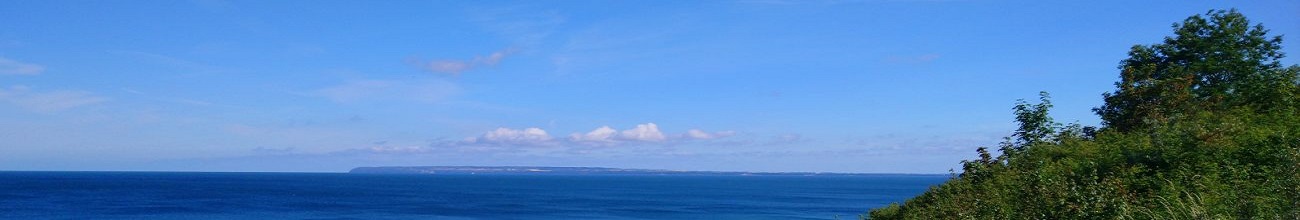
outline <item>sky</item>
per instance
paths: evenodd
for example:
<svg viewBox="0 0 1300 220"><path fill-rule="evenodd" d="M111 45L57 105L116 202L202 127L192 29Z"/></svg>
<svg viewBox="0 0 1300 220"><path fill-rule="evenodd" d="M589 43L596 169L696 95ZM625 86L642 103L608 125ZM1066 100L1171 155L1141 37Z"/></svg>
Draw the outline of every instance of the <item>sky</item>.
<svg viewBox="0 0 1300 220"><path fill-rule="evenodd" d="M340 172L359 166L473 165L480 166L588 166L685 170L916 173L948 173L976 155L974 148L995 145L1016 128L1011 108L1018 99L1035 100L1039 91L1050 91L1055 107L1050 114L1059 122L1099 125L1099 119L1090 111L1118 78L1117 66L1132 45L1159 43L1182 18L1216 9L1235 8L1284 38L1283 52L1300 57L1300 1L650 1L138 1L17 1L0 1L0 170ZM1288 56L1283 64L1300 63Z"/></svg>

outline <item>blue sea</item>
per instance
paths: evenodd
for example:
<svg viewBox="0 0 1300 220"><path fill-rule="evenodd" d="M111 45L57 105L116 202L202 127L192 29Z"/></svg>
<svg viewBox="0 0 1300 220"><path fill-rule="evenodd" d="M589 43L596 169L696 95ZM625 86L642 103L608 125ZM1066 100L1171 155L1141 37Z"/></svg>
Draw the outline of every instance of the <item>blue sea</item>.
<svg viewBox="0 0 1300 220"><path fill-rule="evenodd" d="M208 173L186 172L0 172L0 219L838 219L853 219L871 208L905 200L947 179L947 175L778 176L602 175L399 175L330 173Z"/></svg>

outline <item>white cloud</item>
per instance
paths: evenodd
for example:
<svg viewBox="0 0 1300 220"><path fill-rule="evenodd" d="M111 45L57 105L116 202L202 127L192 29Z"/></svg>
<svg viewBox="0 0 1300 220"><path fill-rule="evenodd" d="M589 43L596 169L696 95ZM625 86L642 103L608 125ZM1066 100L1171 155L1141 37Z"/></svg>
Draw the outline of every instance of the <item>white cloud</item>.
<svg viewBox="0 0 1300 220"><path fill-rule="evenodd" d="M669 136L664 134L655 123L636 124L632 129L620 131L608 126L602 126L585 133L574 133L566 138L553 137L545 130L534 127L519 129L502 127L487 131L479 135L456 140L437 139L429 141L427 145L421 146L417 144L401 144L390 146L386 141L376 142L371 147L355 148L344 151L355 153L395 154L439 154L448 153L448 155L484 154L501 155L563 155L574 154L644 152L662 153L666 149L671 151L673 148L657 148L652 146L669 146L688 142L722 138L734 135L733 131L707 132L696 129L692 129L686 133ZM231 132L255 134L262 134L262 131L247 129L243 127L232 127Z"/></svg>
<svg viewBox="0 0 1300 220"><path fill-rule="evenodd" d="M505 128L497 128L496 130L490 131L478 137L467 138L464 142L471 143L504 144L529 145L539 145L546 144L554 139L544 130L539 128L528 128L520 130Z"/></svg>
<svg viewBox="0 0 1300 220"><path fill-rule="evenodd" d="M43 66L21 62L0 57L0 75L34 75L41 74L45 69Z"/></svg>
<svg viewBox="0 0 1300 220"><path fill-rule="evenodd" d="M666 140L664 134L659 130L657 125L653 123L648 123L644 124L638 124L635 128L628 130L621 131L620 138L624 140L637 141L646 141L657 142Z"/></svg>
<svg viewBox="0 0 1300 220"><path fill-rule="evenodd" d="M689 139L700 140L708 140L722 138L731 136L736 135L734 131L707 132L697 129L691 129L686 132L688 133L683 134L683 138Z"/></svg>
<svg viewBox="0 0 1300 220"><path fill-rule="evenodd" d="M570 140L576 142L608 143L614 142L614 138L618 133L618 131L608 126L603 126L596 129L585 134L579 134L575 133L570 135Z"/></svg>
<svg viewBox="0 0 1300 220"><path fill-rule="evenodd" d="M498 64L506 57L514 53L515 49L506 49L497 51L485 56L478 56L469 60L437 60L419 63L425 69L433 72L442 73L453 75L458 75L463 72L477 68L487 66L493 66Z"/></svg>
<svg viewBox="0 0 1300 220"><path fill-rule="evenodd" d="M29 111L47 113L60 111L78 107L96 104L108 101L109 99L81 91L60 90L45 92L34 91L30 88L26 86L13 86L7 89L0 87L0 101L7 102Z"/></svg>
<svg viewBox="0 0 1300 220"><path fill-rule="evenodd" d="M661 142L667 140L666 136L661 132L656 124L653 123L637 124L633 129L619 131L607 126L603 126L584 134L575 133L570 135L569 141L586 144L609 145L615 144L621 142Z"/></svg>
<svg viewBox="0 0 1300 220"><path fill-rule="evenodd" d="M673 136L665 135L655 123L637 124L634 128L621 131L616 130L608 126L603 126L586 133L574 133L569 136L568 141L581 144L608 145L636 143L655 143L675 141L710 140L729 137L735 135L736 131L729 131L709 132L698 129L690 129L685 133Z"/></svg>
<svg viewBox="0 0 1300 220"><path fill-rule="evenodd" d="M498 128L473 137L467 137L459 141L438 143L440 146L462 148L487 147L518 146L572 147L576 145L595 146L615 146L662 143L677 143L681 141L708 140L722 138L734 135L733 131L713 132L705 132L694 128L689 133L673 136L665 135L655 123L637 124L634 128L621 131L607 126L602 126L585 133L572 133L566 138L556 138L549 135L545 130L538 128L515 129L509 128Z"/></svg>

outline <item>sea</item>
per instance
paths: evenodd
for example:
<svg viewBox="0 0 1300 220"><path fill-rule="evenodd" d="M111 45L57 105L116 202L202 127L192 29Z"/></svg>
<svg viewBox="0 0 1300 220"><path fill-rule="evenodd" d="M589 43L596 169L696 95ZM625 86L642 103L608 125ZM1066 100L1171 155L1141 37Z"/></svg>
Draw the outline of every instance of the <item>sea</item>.
<svg viewBox="0 0 1300 220"><path fill-rule="evenodd" d="M0 172L0 219L448 219L730 219L856 219L870 209L906 200L948 179L948 175L877 174L841 176L649 175L521 175L513 174L475 175L470 174L448 175L313 173L134 172Z"/></svg>

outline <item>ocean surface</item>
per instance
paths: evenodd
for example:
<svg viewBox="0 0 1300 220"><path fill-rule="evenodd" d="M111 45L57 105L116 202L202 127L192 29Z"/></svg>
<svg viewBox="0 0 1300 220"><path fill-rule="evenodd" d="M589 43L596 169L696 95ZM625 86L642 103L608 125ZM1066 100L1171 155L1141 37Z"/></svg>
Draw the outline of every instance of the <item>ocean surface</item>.
<svg viewBox="0 0 1300 220"><path fill-rule="evenodd" d="M326 173L202 173L180 172L0 172L0 219L838 219L853 219L871 208L905 200L947 179L947 175L779 176L570 175L406 175Z"/></svg>

